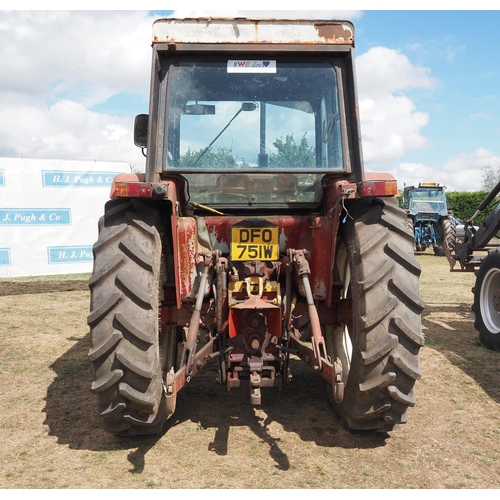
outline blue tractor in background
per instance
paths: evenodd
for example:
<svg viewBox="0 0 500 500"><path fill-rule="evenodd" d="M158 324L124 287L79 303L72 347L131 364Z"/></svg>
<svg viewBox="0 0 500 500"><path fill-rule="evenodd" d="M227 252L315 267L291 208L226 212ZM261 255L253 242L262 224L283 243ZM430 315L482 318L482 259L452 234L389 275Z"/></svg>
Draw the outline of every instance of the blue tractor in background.
<svg viewBox="0 0 500 500"><path fill-rule="evenodd" d="M414 186L405 187L401 207L406 211L408 229L414 234L415 246L416 251L425 251L428 247L432 247L435 254L441 256L445 255L445 248L454 249L456 241L456 230L453 212L449 209L445 192L446 186L438 183L425 182Z"/></svg>

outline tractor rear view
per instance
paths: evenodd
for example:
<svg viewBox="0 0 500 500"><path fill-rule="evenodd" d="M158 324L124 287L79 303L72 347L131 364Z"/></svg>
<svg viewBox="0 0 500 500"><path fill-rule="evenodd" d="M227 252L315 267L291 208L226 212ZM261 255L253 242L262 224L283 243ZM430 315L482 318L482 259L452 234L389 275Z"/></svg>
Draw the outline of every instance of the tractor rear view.
<svg viewBox="0 0 500 500"><path fill-rule="evenodd" d="M387 174L365 174L363 170L354 69L354 27L346 21L255 19L158 19L153 26L153 60L149 114L136 118L135 140L146 155L145 174L116 176L99 228L99 237L94 247L94 271L90 280L91 304L88 320L93 340L89 355L95 373L92 386L106 430L119 435L160 433L167 418L175 412L177 392L209 361L218 362L219 381L231 390L248 390L250 405L263 404L291 381L290 358L301 359L326 380L329 398L349 429L388 432L407 420L407 409L415 404L414 383L421 377L418 354L423 344L420 316L424 306L419 294L420 268L413 255L413 236L407 229L405 212L397 206L397 182Z"/></svg>
<svg viewBox="0 0 500 500"><path fill-rule="evenodd" d="M414 234L416 251L424 251L429 247L433 248L435 255L445 256L445 249L453 249L456 241L456 231L455 222L449 209L445 191L446 187L439 183L428 182L404 188L403 197L401 205L407 214L407 222L409 230Z"/></svg>

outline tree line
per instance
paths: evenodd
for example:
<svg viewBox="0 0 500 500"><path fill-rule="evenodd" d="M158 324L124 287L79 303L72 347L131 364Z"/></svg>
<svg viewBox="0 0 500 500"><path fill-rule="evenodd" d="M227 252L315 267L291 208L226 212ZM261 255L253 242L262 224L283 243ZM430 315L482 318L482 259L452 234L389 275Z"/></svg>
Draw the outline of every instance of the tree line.
<svg viewBox="0 0 500 500"><path fill-rule="evenodd" d="M472 217L485 197L490 193L500 180L500 165L496 167L489 165L482 167L483 183L483 190L472 192L446 192L449 208L453 211L453 215L457 218L466 221ZM495 205L499 202L499 198L495 197L488 207L478 215L474 221L474 225L480 225L491 211Z"/></svg>

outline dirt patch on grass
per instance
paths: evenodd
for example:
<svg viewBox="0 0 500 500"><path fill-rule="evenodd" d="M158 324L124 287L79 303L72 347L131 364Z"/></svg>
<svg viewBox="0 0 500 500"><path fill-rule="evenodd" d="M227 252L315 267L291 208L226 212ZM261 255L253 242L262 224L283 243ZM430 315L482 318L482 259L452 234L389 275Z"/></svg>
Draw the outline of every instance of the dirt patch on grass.
<svg viewBox="0 0 500 500"><path fill-rule="evenodd" d="M0 397L3 405L0 415L0 439L5 443L0 469L0 488L463 488L500 488L500 355L484 348L478 341L471 312L473 274L450 273L445 259L429 255L418 255L423 271L421 281L422 296L427 304L422 322L427 345L421 351L423 378L417 385L417 405L409 410L409 422L389 435L354 433L345 430L327 402L325 381L300 361L292 361L293 382L283 390L263 390L263 406L251 408L246 390L228 391L216 381L217 365L209 364L179 393L177 409L160 436L126 439L105 433L96 414L96 400L89 390L92 376L87 357L90 342L86 319L89 305L88 276L77 279L65 277L58 284L51 278L42 287L43 280L21 280L25 291L21 296L14 285L10 294L0 293Z"/></svg>
<svg viewBox="0 0 500 500"><path fill-rule="evenodd" d="M64 277L57 276L47 277L21 278L0 278L0 296L31 294L37 294L55 292L88 291L88 275L77 275Z"/></svg>

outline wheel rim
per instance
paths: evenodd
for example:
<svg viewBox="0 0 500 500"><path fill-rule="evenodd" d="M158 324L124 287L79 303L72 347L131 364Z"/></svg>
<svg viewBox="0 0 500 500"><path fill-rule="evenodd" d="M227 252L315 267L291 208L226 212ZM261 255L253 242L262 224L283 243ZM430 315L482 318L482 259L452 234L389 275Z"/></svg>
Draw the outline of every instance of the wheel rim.
<svg viewBox="0 0 500 500"><path fill-rule="evenodd" d="M495 268L489 270L486 274L484 278L480 293L480 309L482 319L486 327L491 333L496 334L500 332L500 311L498 305L495 308L495 303L497 303L500 298L500 269Z"/></svg>

